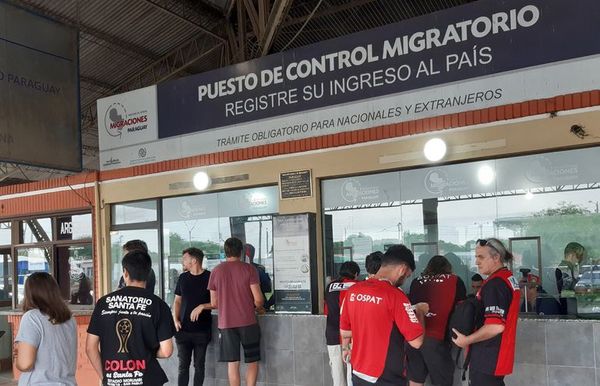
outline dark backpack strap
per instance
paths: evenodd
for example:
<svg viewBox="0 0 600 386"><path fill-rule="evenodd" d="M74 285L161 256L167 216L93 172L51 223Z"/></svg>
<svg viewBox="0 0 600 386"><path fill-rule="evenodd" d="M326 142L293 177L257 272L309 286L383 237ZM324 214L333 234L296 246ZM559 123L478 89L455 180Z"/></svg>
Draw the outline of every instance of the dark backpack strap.
<svg viewBox="0 0 600 386"><path fill-rule="evenodd" d="M466 373L469 367L471 356L471 349L469 348L466 355L462 370L463 370L462 375L462 381L465 381L466 379Z"/></svg>

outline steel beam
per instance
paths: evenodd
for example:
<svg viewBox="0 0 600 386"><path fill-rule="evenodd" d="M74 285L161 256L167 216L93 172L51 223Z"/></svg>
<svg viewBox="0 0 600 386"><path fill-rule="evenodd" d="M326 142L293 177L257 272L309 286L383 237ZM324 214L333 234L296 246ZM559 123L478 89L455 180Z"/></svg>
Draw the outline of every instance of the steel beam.
<svg viewBox="0 0 600 386"><path fill-rule="evenodd" d="M224 21L224 15L217 13L217 11L205 5L199 1L195 2L195 7L201 7L201 14L199 14L194 10L184 1L183 2L168 0L144 0L153 6L157 9L170 15L176 17L180 20L192 26L206 34L209 35L218 40L225 41L226 38L215 33L208 27L200 23L204 22L204 18L199 15L203 14L212 18L215 23L218 23ZM189 16L196 15L195 20L194 20Z"/></svg>
<svg viewBox="0 0 600 386"><path fill-rule="evenodd" d="M275 0L275 3L272 8L266 26L264 35L259 38L259 43L261 51L261 56L264 56L268 54L275 38L277 32L281 26L283 20L287 14L293 0Z"/></svg>

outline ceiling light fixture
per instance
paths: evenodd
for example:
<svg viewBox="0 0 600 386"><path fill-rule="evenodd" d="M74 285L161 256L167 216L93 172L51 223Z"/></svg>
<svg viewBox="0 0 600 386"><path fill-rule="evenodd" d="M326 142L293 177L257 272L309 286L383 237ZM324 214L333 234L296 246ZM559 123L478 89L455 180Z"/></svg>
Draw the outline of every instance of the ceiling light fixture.
<svg viewBox="0 0 600 386"><path fill-rule="evenodd" d="M200 191L203 191L207 189L211 184L211 179L206 172L202 171L200 171L195 174L193 178L193 184L196 189Z"/></svg>
<svg viewBox="0 0 600 386"><path fill-rule="evenodd" d="M436 162L442 159L446 154L447 148L446 144L442 139L438 138L433 138L426 142L423 152L428 161Z"/></svg>

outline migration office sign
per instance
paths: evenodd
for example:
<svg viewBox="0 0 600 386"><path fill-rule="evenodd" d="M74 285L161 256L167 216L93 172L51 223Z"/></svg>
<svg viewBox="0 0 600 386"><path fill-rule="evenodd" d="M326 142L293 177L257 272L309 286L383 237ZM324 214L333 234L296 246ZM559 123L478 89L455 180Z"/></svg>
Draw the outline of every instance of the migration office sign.
<svg viewBox="0 0 600 386"><path fill-rule="evenodd" d="M78 58L78 31L48 19L0 1L0 161L4 161L77 171L81 169L81 154L79 120Z"/></svg>
<svg viewBox="0 0 600 386"><path fill-rule="evenodd" d="M157 97L141 110L157 114L156 126L130 131L131 126L140 126L139 120L121 127L121 137L105 128L118 121L112 120L99 128L100 136L118 138L108 147L101 146L101 167L105 169L133 164L266 144L363 128L594 89L600 87L600 77L595 76L600 65L600 2L596 0L569 1L565 0L483 0L401 22L161 84L145 90ZM98 115L102 116L116 103L125 106L136 101L124 94L98 101Z"/></svg>

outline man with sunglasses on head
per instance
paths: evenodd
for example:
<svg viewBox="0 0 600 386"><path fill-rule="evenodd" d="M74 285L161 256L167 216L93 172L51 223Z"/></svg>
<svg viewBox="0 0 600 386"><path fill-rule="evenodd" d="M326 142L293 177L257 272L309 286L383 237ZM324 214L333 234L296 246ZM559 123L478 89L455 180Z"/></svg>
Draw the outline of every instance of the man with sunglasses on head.
<svg viewBox="0 0 600 386"><path fill-rule="evenodd" d="M499 240L494 238L476 240L476 264L481 274L488 276L477 295L477 299L481 302L483 315L483 325L470 335L465 335L453 329L454 336L452 340L458 346L464 348L470 346L470 354L471 358L469 376L469 386L505 386L504 377L512 373L514 361L516 330L519 308L520 296L519 283L510 270L505 266L514 257Z"/></svg>

